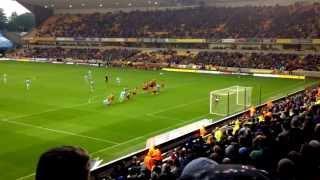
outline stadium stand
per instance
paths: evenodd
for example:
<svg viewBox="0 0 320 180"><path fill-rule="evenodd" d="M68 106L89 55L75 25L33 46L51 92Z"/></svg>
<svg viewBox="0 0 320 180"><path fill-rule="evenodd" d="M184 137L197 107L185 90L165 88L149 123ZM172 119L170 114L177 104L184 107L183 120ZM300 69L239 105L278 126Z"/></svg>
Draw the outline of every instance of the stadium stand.
<svg viewBox="0 0 320 180"><path fill-rule="evenodd" d="M107 37L168 37L172 38L176 37L193 38L291 38L313 38L320 37L320 26L317 20L320 15L320 4L317 3L310 5L297 4L288 6L264 7L235 7L231 8L225 7L206 7L189 9L156 11L140 11L113 13L103 13L68 15L57 15L48 19L43 25L39 27L36 36L43 37L92 37L96 38Z"/></svg>
<svg viewBox="0 0 320 180"><path fill-rule="evenodd" d="M58 59L62 60L63 59L84 60L100 60L107 61L125 59L130 57L133 56L139 52L138 50L122 49L109 49L105 50L95 49L66 49L59 47L55 48L33 48L23 49L17 52L14 56L22 57L37 58L47 58Z"/></svg>
<svg viewBox="0 0 320 180"><path fill-rule="evenodd" d="M277 70L277 73L295 71L293 70L315 71L319 70L319 49L320 25L317 19L320 17L320 3L296 3L285 6L263 6L217 7L205 6L189 8L159 10L155 11L137 10L129 11L70 14L66 13L56 14L49 17L25 37L27 48L18 51L12 57L41 58L57 59L61 61L95 61L101 64L112 64L116 66L128 65L140 68L154 68L169 67L173 64L227 67ZM195 49L197 50L182 54L177 48ZM119 50L118 47L129 47L140 48L137 50ZM112 46L113 52L100 47ZM211 48L222 52L210 52ZM154 50L159 47L164 48L162 51ZM281 53L288 48L289 53ZM152 49L147 51L143 50L144 47ZM231 49L236 51L228 51Z"/></svg>

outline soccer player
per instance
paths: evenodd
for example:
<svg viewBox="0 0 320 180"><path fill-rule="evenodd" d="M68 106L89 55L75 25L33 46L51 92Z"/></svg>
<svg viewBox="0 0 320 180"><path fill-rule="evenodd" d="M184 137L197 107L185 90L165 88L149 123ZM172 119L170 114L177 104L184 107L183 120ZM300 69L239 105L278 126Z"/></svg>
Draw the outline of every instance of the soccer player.
<svg viewBox="0 0 320 180"><path fill-rule="evenodd" d="M149 87L148 83L146 81L143 85L142 89L145 91L147 91Z"/></svg>
<svg viewBox="0 0 320 180"><path fill-rule="evenodd" d="M149 83L150 88L152 88L152 89L156 87L157 83L156 80L151 80Z"/></svg>
<svg viewBox="0 0 320 180"><path fill-rule="evenodd" d="M95 88L94 89L94 85L95 85L93 80L90 80L90 85L89 83L90 87L90 91L93 92Z"/></svg>
<svg viewBox="0 0 320 180"><path fill-rule="evenodd" d="M119 86L121 84L121 80L120 77L116 77L116 82Z"/></svg>
<svg viewBox="0 0 320 180"><path fill-rule="evenodd" d="M120 94L119 98L119 102L123 102L125 100L126 96L126 89L125 89L121 91Z"/></svg>
<svg viewBox="0 0 320 180"><path fill-rule="evenodd" d="M31 86L31 82L32 83L30 79L26 79L25 82L26 89L29 90Z"/></svg>
<svg viewBox="0 0 320 180"><path fill-rule="evenodd" d="M133 96L137 94L137 88L135 88L132 90L132 94Z"/></svg>
<svg viewBox="0 0 320 180"><path fill-rule="evenodd" d="M106 84L109 80L108 76L106 74L105 79Z"/></svg>
<svg viewBox="0 0 320 180"><path fill-rule="evenodd" d="M3 75L3 83L6 84L7 84L7 74L5 72Z"/></svg>
<svg viewBox="0 0 320 180"><path fill-rule="evenodd" d="M128 89L124 90L126 91L125 97L126 95L126 100L129 100L131 96L131 93Z"/></svg>
<svg viewBox="0 0 320 180"><path fill-rule="evenodd" d="M161 86L161 85L157 83L156 85L156 89L159 94Z"/></svg>
<svg viewBox="0 0 320 180"><path fill-rule="evenodd" d="M88 70L88 76L91 80L92 76L92 71L90 70Z"/></svg>
<svg viewBox="0 0 320 180"><path fill-rule="evenodd" d="M107 105L107 106L112 104L112 103L114 99L114 95L112 94L108 96L103 102L103 104Z"/></svg>
<svg viewBox="0 0 320 180"><path fill-rule="evenodd" d="M105 98L102 102L103 104L109 106L111 104L108 98Z"/></svg>

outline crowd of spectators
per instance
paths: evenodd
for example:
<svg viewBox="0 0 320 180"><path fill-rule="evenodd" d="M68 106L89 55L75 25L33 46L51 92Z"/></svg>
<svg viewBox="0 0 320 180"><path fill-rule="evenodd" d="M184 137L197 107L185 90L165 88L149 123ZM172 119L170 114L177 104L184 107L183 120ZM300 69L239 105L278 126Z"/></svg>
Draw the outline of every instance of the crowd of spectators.
<svg viewBox="0 0 320 180"><path fill-rule="evenodd" d="M204 52L199 52L196 58L196 62L200 63L226 67L252 68L259 69L268 69L284 71L290 71L299 69L311 71L318 71L320 63L320 55L306 55L290 54L268 53L241 53L237 52L233 53L219 52Z"/></svg>
<svg viewBox="0 0 320 180"><path fill-rule="evenodd" d="M250 180L316 180L320 179L320 89L310 88L302 92L277 102L270 102L261 108L257 109L252 108L246 113L240 116L230 120L227 124L215 127L211 132L201 131L198 138L191 138L186 143L171 150L165 153L156 148L151 148L148 153L143 157L133 157L130 163L119 163L113 166L111 174L97 178L107 180L111 179L120 180L173 180L177 179L184 180L239 180L243 179ZM45 178L46 172L54 172L62 177L69 174L64 168L60 174L57 170L46 170L46 168L56 168L53 166L48 166L48 163L44 163L49 167L43 168L37 168ZM39 163L49 155L50 161L54 161L54 165L59 167L59 163L66 163L62 157L57 158L53 158L52 152L47 153L41 157ZM77 155L81 159L83 159L82 164L88 163L87 156ZM86 166L79 166L79 173L83 173ZM70 152L66 154L74 161L75 156L70 156Z"/></svg>
<svg viewBox="0 0 320 180"><path fill-rule="evenodd" d="M315 38L320 37L320 24L318 20L320 16L320 3L313 4L296 4L288 6L236 7L202 7L189 9L154 11L140 11L109 13L82 14L72 15L68 14L55 16L38 28L37 36L44 37L94 37L98 38L109 37L168 37L173 38L177 37L190 38L215 38L219 39L224 38Z"/></svg>
<svg viewBox="0 0 320 180"><path fill-rule="evenodd" d="M191 64L198 65L207 65L223 67L251 68L260 69L268 69L282 71L291 71L299 69L313 71L318 71L320 68L320 55L304 55L292 54L270 53L252 53L230 52L201 51L199 52L181 52L173 50L149 51L145 51L133 49L82 49L44 48L29 48L21 51L14 55L19 57L38 58L51 58L65 60L65 59L84 60L101 60L105 62L117 61L149 63L163 63L169 65L176 64L187 65Z"/></svg>
<svg viewBox="0 0 320 180"><path fill-rule="evenodd" d="M320 55L304 55L290 54L268 53L253 53L231 52L225 52L203 51L195 53L194 52L180 53L176 51L168 50L170 51L156 51L144 53L139 53L138 56L133 56L128 59L129 60L141 62L147 62L151 63L156 62L165 62L171 64L179 64L186 65L190 64L199 65L209 65L223 67L252 68L257 69L267 69L283 71L291 71L299 69L311 71L318 71L320 63Z"/></svg>
<svg viewBox="0 0 320 180"><path fill-rule="evenodd" d="M140 62L159 63L165 63L184 64L188 64L193 63L195 55L191 53L180 53L174 50L162 50L158 51L152 51L142 52L138 54L127 59L130 61L135 62Z"/></svg>
<svg viewBox="0 0 320 180"><path fill-rule="evenodd" d="M67 60L65 59L80 60L95 60L110 61L129 58L130 57L135 55L140 52L139 50L125 49L86 49L88 48L82 49L69 49L58 47L56 48L25 48L18 51L13 54L11 54L11 56L18 57L37 58L54 59Z"/></svg>

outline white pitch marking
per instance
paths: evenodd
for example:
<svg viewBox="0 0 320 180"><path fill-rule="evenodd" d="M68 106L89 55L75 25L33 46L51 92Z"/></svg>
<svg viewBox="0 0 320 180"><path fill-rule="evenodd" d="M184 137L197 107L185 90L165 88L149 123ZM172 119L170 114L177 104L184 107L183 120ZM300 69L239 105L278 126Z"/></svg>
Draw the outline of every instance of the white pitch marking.
<svg viewBox="0 0 320 180"><path fill-rule="evenodd" d="M51 112L53 112L65 109L69 109L77 107L85 106L93 103L88 103L88 102L86 103L78 104L71 106L57 108L49 109L48 110L36 113L34 113L18 116L10 118L6 118L9 120L15 120L23 118L25 118L29 117L43 114ZM99 97L99 94L98 96L94 96L94 98L97 97Z"/></svg>
<svg viewBox="0 0 320 180"><path fill-rule="evenodd" d="M27 178L35 176L35 173L31 173L31 174L18 178L15 180L20 180L27 179Z"/></svg>
<svg viewBox="0 0 320 180"><path fill-rule="evenodd" d="M206 114L196 117L186 121L184 121L180 123L176 124L172 126L167 127L162 129L160 129L157 131L156 131L146 134L145 135L136 137L127 141L125 141L121 143L112 146L106 147L108 148L101 149L90 154L92 155L103 152L107 150L111 149L115 147L123 145L136 140L139 139L153 135L160 133L164 131L172 129L178 126L180 126L196 120L204 117L208 115L210 113L206 113Z"/></svg>
<svg viewBox="0 0 320 180"><path fill-rule="evenodd" d="M116 142L109 140L93 137L88 136L75 133L62 130L53 129L44 127L31 124L22 122L20 122L12 120L2 119L1 121L6 123L19 125L22 126L33 128L35 128L52 132L59 134L63 134L68 135L79 137L93 140L97 141L102 142L113 144L118 144L118 142Z"/></svg>

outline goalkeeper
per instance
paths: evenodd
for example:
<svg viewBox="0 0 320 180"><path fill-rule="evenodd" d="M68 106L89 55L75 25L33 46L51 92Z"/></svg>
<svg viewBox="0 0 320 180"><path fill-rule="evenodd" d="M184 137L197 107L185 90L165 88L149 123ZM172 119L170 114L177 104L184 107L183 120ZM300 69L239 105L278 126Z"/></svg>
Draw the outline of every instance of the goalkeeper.
<svg viewBox="0 0 320 180"><path fill-rule="evenodd" d="M218 96L215 96L215 102L218 103L220 99L219 98Z"/></svg>

